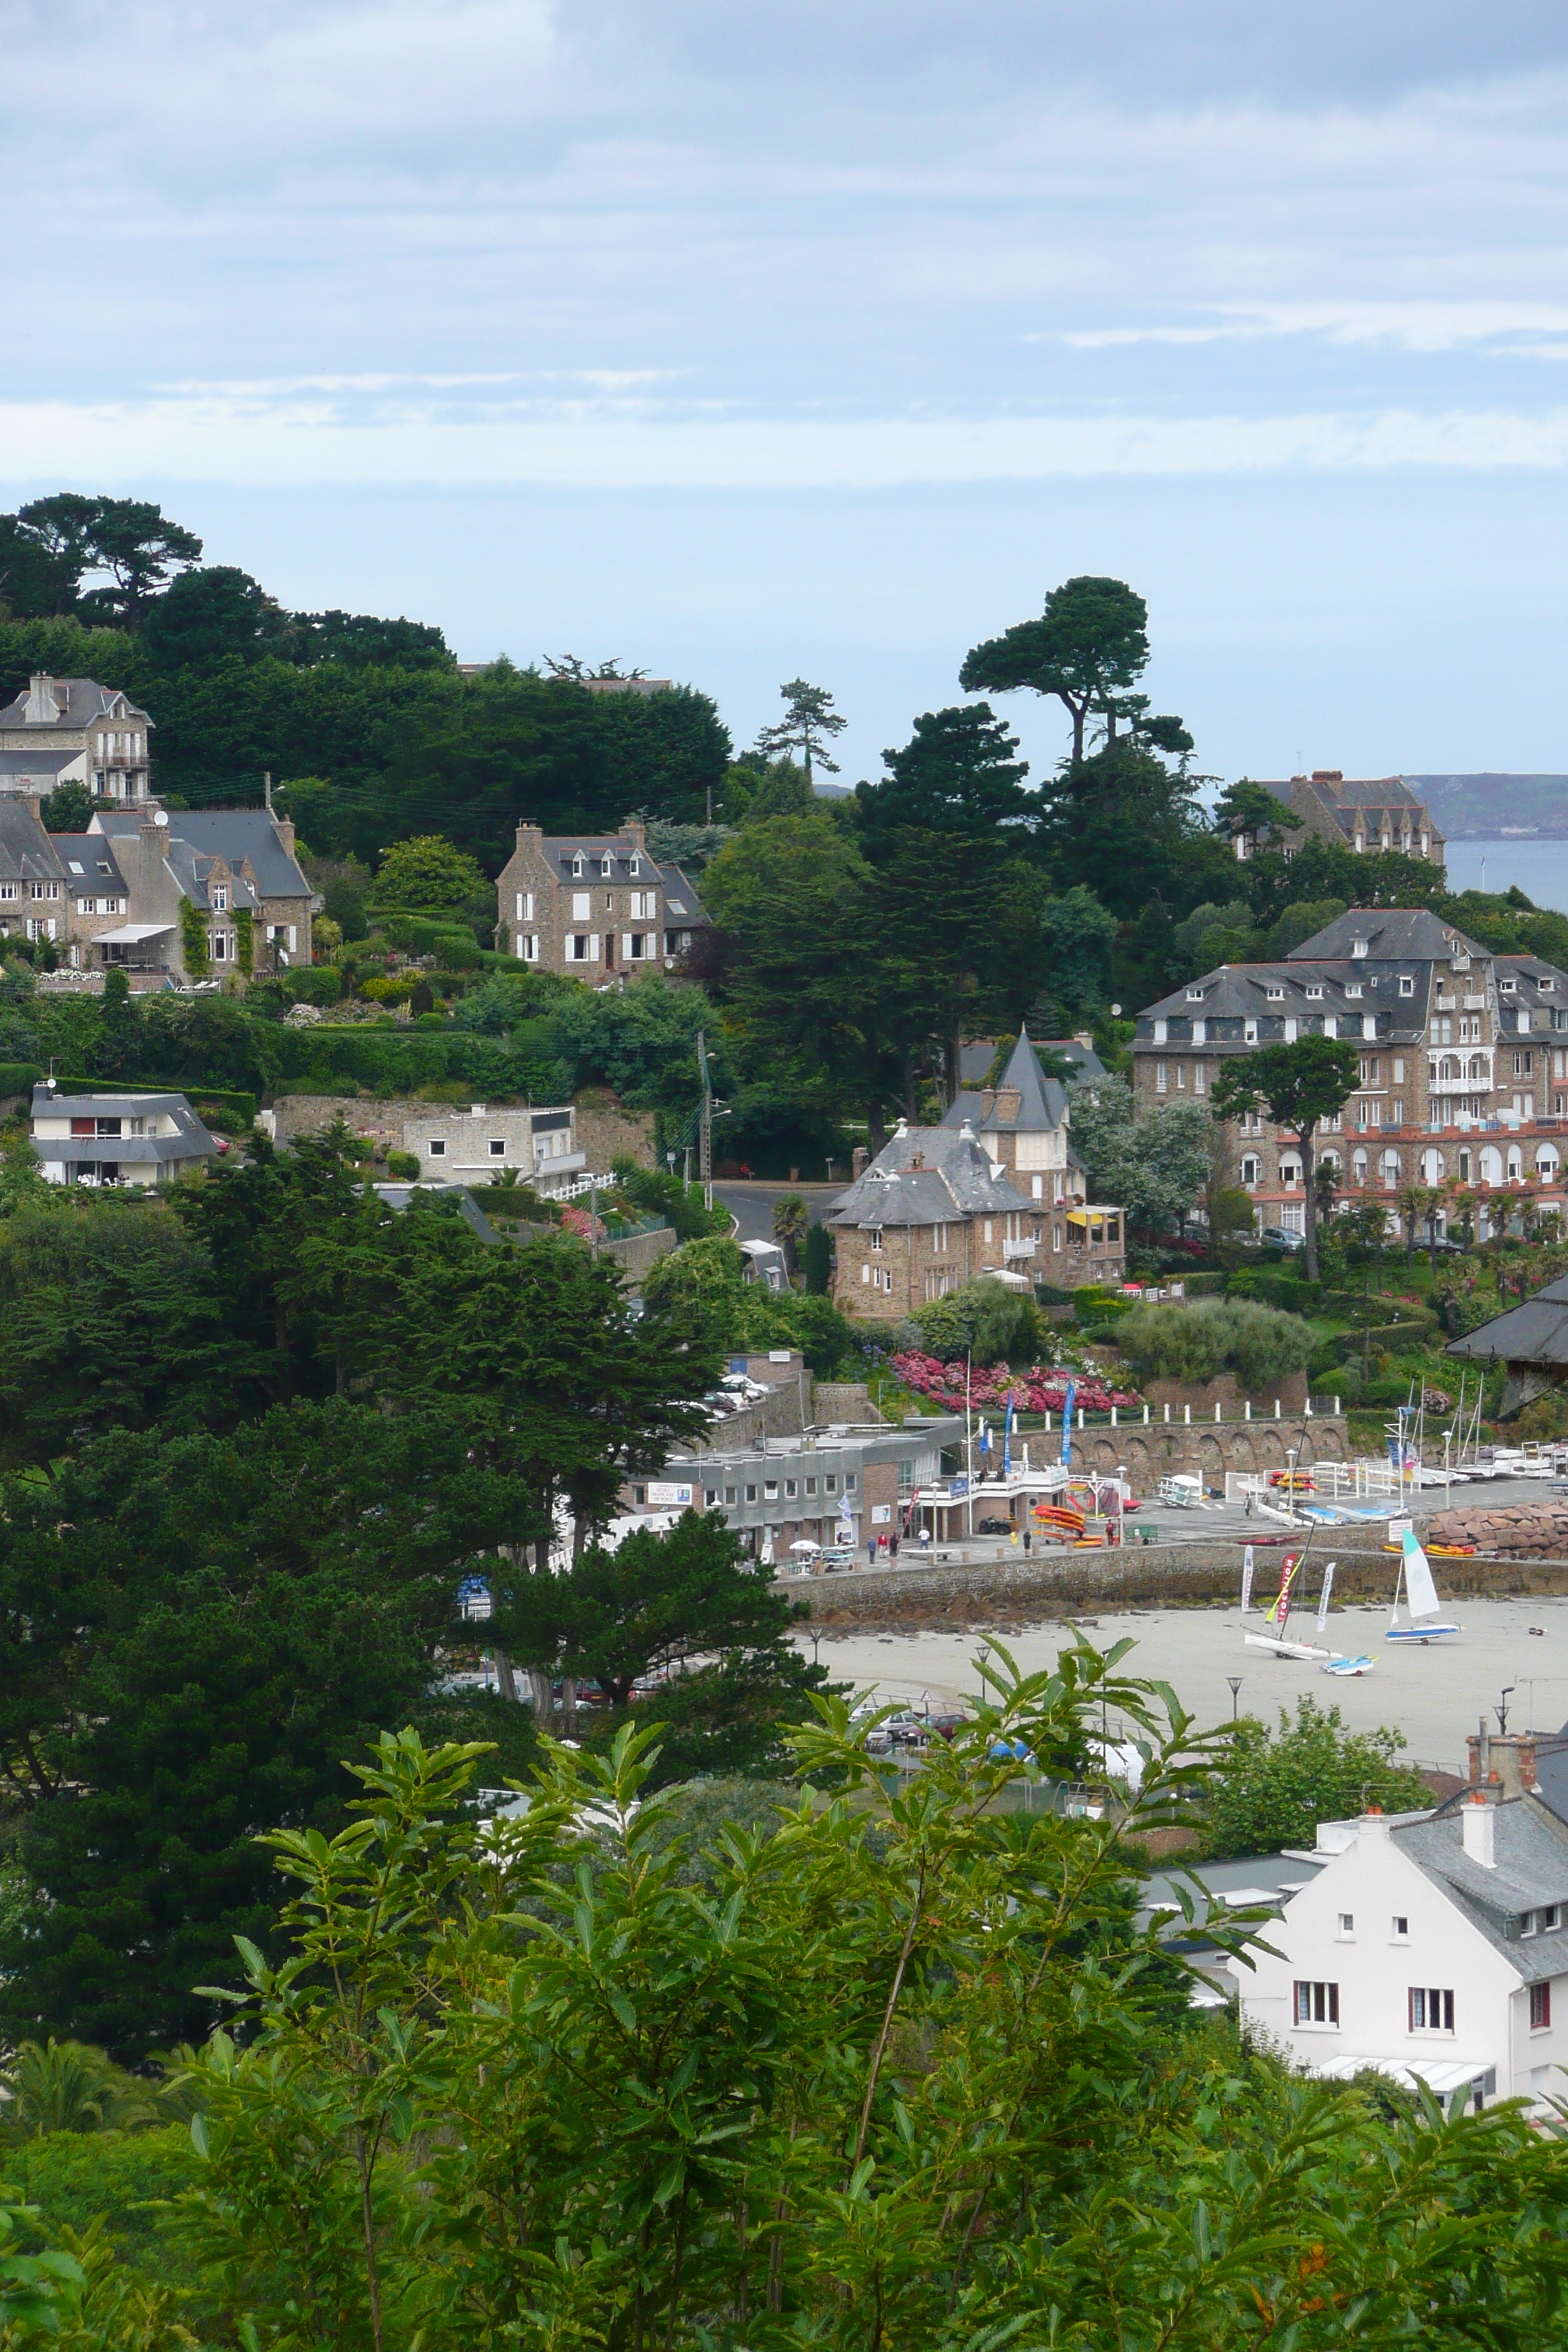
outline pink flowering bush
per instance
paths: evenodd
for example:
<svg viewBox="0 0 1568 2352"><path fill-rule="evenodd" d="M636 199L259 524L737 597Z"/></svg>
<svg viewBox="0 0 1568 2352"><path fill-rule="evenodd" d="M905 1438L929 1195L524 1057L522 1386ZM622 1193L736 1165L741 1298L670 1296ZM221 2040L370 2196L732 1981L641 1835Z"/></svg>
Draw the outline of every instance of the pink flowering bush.
<svg viewBox="0 0 1568 2352"><path fill-rule="evenodd" d="M1110 1388L1099 1376L1035 1365L1025 1376L1015 1376L1005 1364L992 1367L974 1367L967 1390L972 1405L1005 1412L1010 1400L1017 1411L1037 1413L1062 1412L1069 1381L1076 1383L1075 1406L1088 1412L1137 1405L1142 1401L1132 1392ZM893 1355L890 1367L907 1389L947 1405L962 1407L965 1400L965 1366L962 1360L944 1363L933 1356L912 1351Z"/></svg>
<svg viewBox="0 0 1568 2352"><path fill-rule="evenodd" d="M563 1229L579 1238L588 1241L595 1239L597 1229L594 1220L586 1212L568 1203L561 1211L561 1223Z"/></svg>

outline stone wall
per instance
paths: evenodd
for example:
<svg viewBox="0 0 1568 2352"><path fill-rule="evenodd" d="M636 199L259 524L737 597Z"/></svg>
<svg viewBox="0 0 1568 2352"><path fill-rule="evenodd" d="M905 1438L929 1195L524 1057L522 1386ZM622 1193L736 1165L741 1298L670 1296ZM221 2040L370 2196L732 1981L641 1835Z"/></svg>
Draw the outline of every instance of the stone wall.
<svg viewBox="0 0 1568 2352"><path fill-rule="evenodd" d="M781 1580L781 1589L805 1604L817 1625L984 1626L1116 1608L1208 1604L1238 1607L1244 1538L1232 1539L1023 1556L1011 1550L999 1559L963 1558L961 1545L946 1563ZM1440 1563L1444 1592L1456 1600L1525 1592L1568 1595L1568 1559L1520 1566L1505 1561L1446 1559ZM1392 1596L1397 1559L1381 1548L1352 1548L1343 1538L1360 1532L1335 1528L1318 1536L1307 1574L1314 1601L1320 1560L1336 1559L1335 1600L1388 1602ZM1256 1548L1256 1593L1267 1606L1271 1577L1276 1587L1284 1544Z"/></svg>
<svg viewBox="0 0 1568 2352"><path fill-rule="evenodd" d="M1151 1404L1162 1408L1167 1402L1178 1410L1191 1405L1194 1418L1213 1419L1215 1404L1219 1403L1224 1420L1240 1419L1249 1394L1255 1416L1271 1417L1277 1399L1284 1415L1300 1415L1303 1412L1309 1391L1306 1372L1294 1373L1258 1391L1244 1391L1231 1373L1200 1383L1158 1381L1133 1383Z"/></svg>
<svg viewBox="0 0 1568 2352"><path fill-rule="evenodd" d="M1189 1426L1174 1410L1168 1424L1153 1412L1148 1424L1129 1417L1113 1429L1102 1423L1072 1432L1072 1455L1075 1465L1107 1473L1124 1469L1136 1492L1152 1495L1161 1476L1194 1472L1217 1487L1227 1470L1251 1475L1288 1467L1287 1455L1294 1450L1299 1466L1323 1460L1346 1461L1352 1457L1346 1421L1324 1415L1215 1422L1194 1416ZM1059 1431L1045 1435L1031 1433L1026 1440L1033 1462L1056 1462L1060 1451Z"/></svg>
<svg viewBox="0 0 1568 2352"><path fill-rule="evenodd" d="M655 1121L653 1112L629 1110L605 1089L589 1089L579 1095L574 1100L578 1148L585 1153L587 1167L597 1173L608 1172L616 1157L627 1156L642 1168L652 1169L658 1165L655 1145Z"/></svg>
<svg viewBox="0 0 1568 2352"><path fill-rule="evenodd" d="M693 1452L703 1454L718 1451L728 1453L744 1450L757 1444L764 1435L771 1438L802 1433L801 1391L798 1381L779 1386L749 1407L715 1423L705 1437L693 1442Z"/></svg>
<svg viewBox="0 0 1568 2352"><path fill-rule="evenodd" d="M886 1418L870 1400L868 1386L865 1383L834 1383L815 1382L813 1417L817 1425L881 1422Z"/></svg>
<svg viewBox="0 0 1568 2352"><path fill-rule="evenodd" d="M1568 1556L1568 1497L1501 1507L1489 1507L1479 1497L1462 1507L1435 1514L1426 1525L1426 1538L1435 1543L1475 1544L1480 1552L1498 1559L1553 1560ZM1450 1564L1443 1562L1445 1577Z"/></svg>
<svg viewBox="0 0 1568 2352"><path fill-rule="evenodd" d="M676 1247L676 1235L670 1227L601 1242L597 1255L616 1262L630 1287L637 1288L658 1262Z"/></svg>

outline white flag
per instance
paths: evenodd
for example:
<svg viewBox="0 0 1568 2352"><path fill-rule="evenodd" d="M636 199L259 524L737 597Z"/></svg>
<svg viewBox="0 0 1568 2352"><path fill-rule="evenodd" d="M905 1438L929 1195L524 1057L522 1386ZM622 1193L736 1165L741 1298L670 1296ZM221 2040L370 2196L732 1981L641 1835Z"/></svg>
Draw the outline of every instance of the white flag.
<svg viewBox="0 0 1568 2352"><path fill-rule="evenodd" d="M1317 1619L1317 1626L1320 1633L1323 1632L1328 1615L1336 1562L1331 1559L1325 1569Z"/></svg>
<svg viewBox="0 0 1568 2352"><path fill-rule="evenodd" d="M1249 1543L1245 1549L1244 1556L1241 1600L1241 1612L1244 1616L1250 1612L1254 1577L1254 1548Z"/></svg>

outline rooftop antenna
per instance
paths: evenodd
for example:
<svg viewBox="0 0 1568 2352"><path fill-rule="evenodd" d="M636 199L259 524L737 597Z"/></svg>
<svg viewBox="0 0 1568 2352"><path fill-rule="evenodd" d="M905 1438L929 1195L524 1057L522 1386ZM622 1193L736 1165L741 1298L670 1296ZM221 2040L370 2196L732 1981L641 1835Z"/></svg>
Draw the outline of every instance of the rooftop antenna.
<svg viewBox="0 0 1568 2352"><path fill-rule="evenodd" d="M1500 1693L1500 1703L1495 1710L1498 1719L1500 1736L1506 1736L1508 1711L1507 1702L1517 1685L1507 1685Z"/></svg>

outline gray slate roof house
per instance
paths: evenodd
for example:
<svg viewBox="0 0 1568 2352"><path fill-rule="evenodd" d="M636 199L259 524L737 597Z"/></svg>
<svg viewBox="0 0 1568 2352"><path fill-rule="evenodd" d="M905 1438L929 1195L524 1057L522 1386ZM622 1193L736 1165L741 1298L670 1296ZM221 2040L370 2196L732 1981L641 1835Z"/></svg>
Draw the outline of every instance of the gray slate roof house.
<svg viewBox="0 0 1568 2352"><path fill-rule="evenodd" d="M1392 851L1444 863L1445 843L1421 797L1400 775L1373 780L1347 780L1340 771L1316 771L1287 780L1265 780L1261 785L1300 819L1301 829L1283 835L1289 843L1312 835L1367 856ZM1237 841L1237 856L1250 855L1254 845L1247 835Z"/></svg>
<svg viewBox="0 0 1568 2352"><path fill-rule="evenodd" d="M858 1179L831 1206L827 1221L835 1226L850 1225L864 1229L941 1223L951 1219L1026 1212L1031 1204L1005 1174L994 1176L992 1160L965 1120L955 1129L909 1127L901 1120L897 1131Z"/></svg>
<svg viewBox="0 0 1568 2352"><path fill-rule="evenodd" d="M236 917L245 912L252 918L254 969L258 973L279 963L310 962L311 916L318 902L295 857L293 824L266 810L159 811L150 821L144 811L110 809L95 812L89 835L108 844L127 884L130 920L91 940L104 961L176 975L184 971L181 906L185 901L207 917L209 950L215 973L234 970L239 943Z"/></svg>
<svg viewBox="0 0 1568 2352"><path fill-rule="evenodd" d="M1528 1402L1568 1382L1568 1274L1555 1279L1528 1299L1449 1343L1445 1352L1464 1359L1505 1362L1510 1375L1500 1407L1507 1416Z"/></svg>
<svg viewBox="0 0 1568 2352"><path fill-rule="evenodd" d="M40 672L30 678L28 688L0 709L0 792L49 792L61 781L81 782L95 797L144 806L148 798L150 717L120 690L86 678L57 678Z"/></svg>
<svg viewBox="0 0 1568 2352"><path fill-rule="evenodd" d="M0 938L12 932L30 938L63 938L66 934L67 901L64 868L53 843L41 824L37 802L29 797L0 796Z"/></svg>
<svg viewBox="0 0 1568 2352"><path fill-rule="evenodd" d="M113 1184L144 1186L173 1181L215 1157L219 1147L184 1094L105 1088L89 1095L62 1095L53 1080L43 1080L34 1089L29 1133L46 1181L58 1184Z"/></svg>
<svg viewBox="0 0 1568 2352"><path fill-rule="evenodd" d="M1447 1895L1527 1983L1563 1973L1563 1954L1559 1943L1529 1934L1530 1923L1537 1911L1568 1908L1568 1827L1533 1793L1491 1803L1493 1863L1489 1867L1472 1858L1464 1846L1464 1813L1472 1791L1467 1790L1428 1815L1393 1819L1390 1836Z"/></svg>

